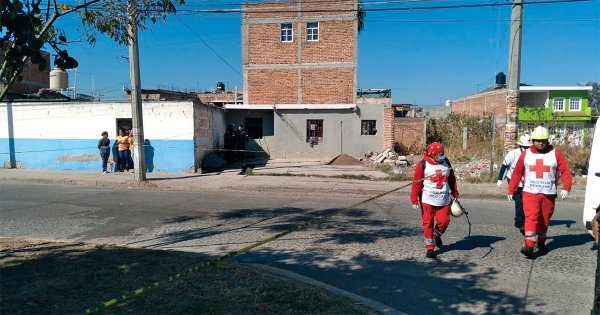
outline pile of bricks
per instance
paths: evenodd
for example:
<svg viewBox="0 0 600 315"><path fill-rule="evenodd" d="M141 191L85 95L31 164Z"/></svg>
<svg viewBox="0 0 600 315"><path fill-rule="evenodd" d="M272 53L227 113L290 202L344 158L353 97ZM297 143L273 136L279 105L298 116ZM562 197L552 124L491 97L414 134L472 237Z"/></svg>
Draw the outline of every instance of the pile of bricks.
<svg viewBox="0 0 600 315"><path fill-rule="evenodd" d="M366 165L379 165L384 164L391 165L408 166L410 163L406 156L401 156L397 154L394 150L390 148L380 153L370 151L365 154L363 158L359 160Z"/></svg>

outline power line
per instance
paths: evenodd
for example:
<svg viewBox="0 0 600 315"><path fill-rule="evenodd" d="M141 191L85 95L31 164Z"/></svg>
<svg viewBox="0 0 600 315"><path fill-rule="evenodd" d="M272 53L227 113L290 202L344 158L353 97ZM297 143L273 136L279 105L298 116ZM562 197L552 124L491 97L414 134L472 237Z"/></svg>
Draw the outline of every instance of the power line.
<svg viewBox="0 0 600 315"><path fill-rule="evenodd" d="M369 20L368 23L468 23L491 22L512 22L515 20L507 19L453 19L449 20ZM551 18L547 19L524 19L521 21L526 22L595 22L600 21L600 18L573 18L569 19L561 18Z"/></svg>
<svg viewBox="0 0 600 315"><path fill-rule="evenodd" d="M177 16L177 18L181 21L183 25L191 31L205 46L210 50L223 62L232 70L236 73L241 77L243 77L241 73L236 69L215 50L205 41L186 23L181 18Z"/></svg>
<svg viewBox="0 0 600 315"><path fill-rule="evenodd" d="M178 12L213 13L276 13L316 13L339 12L357 12L357 9L312 9L290 10L265 10L245 9L225 9L203 10L178 10ZM427 10L450 9L476 8L487 7L513 6L513 3L479 3L477 4L464 4L448 5L426 6L399 7L377 8L363 8L363 10L367 12L386 11L404 11ZM557 4L562 3L589 2L595 0L544 0L540 1L535 1L523 2L523 5Z"/></svg>
<svg viewBox="0 0 600 315"><path fill-rule="evenodd" d="M347 9L342 8L338 9L306 9L296 10L254 9L244 8L222 9L180 9L176 11L179 12L207 14L254 13L323 13L334 12L341 13L345 12L348 13L355 12L362 10L366 12L389 11L406 11L429 10L454 9L493 7L512 6L512 3L487 3L465 4L427 6L394 7L372 8L363 7L371 3L365 2L362 9ZM597 0L542 0L540 1L529 1L521 4L526 5L558 4L563 3L589 2ZM388 4L399 3L394 0L378 1L377 4ZM91 6L90 9L102 9L102 6ZM144 11L157 12L162 10L151 9ZM277 4L288 4L293 2L277 2ZM257 2L252 4L262 4L271 2ZM340 3L335 3L328 2L328 4L336 5ZM353 0L338 0L341 1L355 1ZM408 3L403 0L400 3ZM426 0L414 0L421 2ZM241 7L246 4L240 4Z"/></svg>

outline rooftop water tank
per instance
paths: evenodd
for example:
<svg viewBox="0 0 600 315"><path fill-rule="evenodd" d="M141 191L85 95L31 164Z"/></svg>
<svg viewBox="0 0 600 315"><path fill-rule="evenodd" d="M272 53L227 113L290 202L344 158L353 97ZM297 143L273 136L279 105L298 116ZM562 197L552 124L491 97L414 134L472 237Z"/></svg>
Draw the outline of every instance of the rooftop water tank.
<svg viewBox="0 0 600 315"><path fill-rule="evenodd" d="M506 76L503 72L499 72L496 76L496 85L506 85Z"/></svg>
<svg viewBox="0 0 600 315"><path fill-rule="evenodd" d="M67 89L68 87L68 76L67 72L58 68L54 68L50 73L50 83L49 81L50 90L56 90Z"/></svg>
<svg viewBox="0 0 600 315"><path fill-rule="evenodd" d="M217 85L217 92L224 92L225 90L225 84L222 82L218 82Z"/></svg>

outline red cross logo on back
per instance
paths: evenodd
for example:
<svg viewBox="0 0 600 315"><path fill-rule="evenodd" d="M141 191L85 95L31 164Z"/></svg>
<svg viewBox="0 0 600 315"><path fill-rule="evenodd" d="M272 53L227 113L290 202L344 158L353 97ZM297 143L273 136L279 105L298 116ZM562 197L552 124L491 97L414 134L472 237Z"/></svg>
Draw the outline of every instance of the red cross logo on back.
<svg viewBox="0 0 600 315"><path fill-rule="evenodd" d="M430 176L430 181L433 182L437 183L436 187L437 189L441 189L446 181L447 181L447 176L443 175L443 174L442 170L438 169L435 172L436 174L432 176Z"/></svg>
<svg viewBox="0 0 600 315"><path fill-rule="evenodd" d="M543 159L536 159L536 163L535 166L531 165L529 166L529 170L536 173L536 178L540 179L544 177L544 173L546 172L550 172L550 166L544 165L543 163Z"/></svg>

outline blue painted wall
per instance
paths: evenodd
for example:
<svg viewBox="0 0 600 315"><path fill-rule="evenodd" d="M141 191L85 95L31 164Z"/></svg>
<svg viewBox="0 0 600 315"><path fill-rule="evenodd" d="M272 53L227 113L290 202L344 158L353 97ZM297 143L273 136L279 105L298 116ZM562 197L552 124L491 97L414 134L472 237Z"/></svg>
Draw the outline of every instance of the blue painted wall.
<svg viewBox="0 0 600 315"><path fill-rule="evenodd" d="M26 139L14 138L16 159L20 163L22 168L35 169L87 170L100 172L102 170L100 157L96 146L98 140L86 139ZM185 172L194 167L194 153L193 140L157 140L147 139L145 148L146 158L146 163L149 172ZM0 161L9 161L9 139L0 137ZM113 155L111 151L111 159Z"/></svg>

